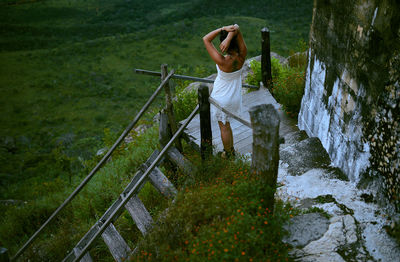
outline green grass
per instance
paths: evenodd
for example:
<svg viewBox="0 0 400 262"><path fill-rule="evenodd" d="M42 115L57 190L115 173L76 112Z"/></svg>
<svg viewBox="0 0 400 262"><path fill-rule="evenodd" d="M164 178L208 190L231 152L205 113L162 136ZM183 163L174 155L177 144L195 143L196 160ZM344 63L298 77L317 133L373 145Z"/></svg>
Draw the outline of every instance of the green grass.
<svg viewBox="0 0 400 262"><path fill-rule="evenodd" d="M160 79L147 76L135 75L132 70L136 68L159 70L161 64L166 63L172 68L183 68L201 78L215 71L215 67L204 48L200 37L213 29L227 24L236 23L240 25L247 44L249 57L260 54L260 29L267 25L271 31L271 50L286 56L295 48L299 38L307 39L312 10L312 1L254 1L250 3L238 1L183 0L179 1L97 0L44 0L40 1L0 0L0 86L2 94L0 98L0 167L0 199L14 199L28 201L28 206L21 211L19 207L1 206L0 216L7 234L0 234L0 244L14 251L47 217L58 206L94 163L96 150L106 146L121 133L157 86ZM164 102L161 96L155 103L153 110L157 111ZM88 224L80 223L81 228L87 227L93 221L88 218ZM82 204L82 210L93 208ZM76 230L67 226L62 230ZM20 211L22 216L11 215ZM100 204L105 209L107 201ZM62 236L57 244L64 242ZM145 121L151 121L151 115ZM37 211L28 211L38 207ZM12 228L17 231L6 231ZM200 72L195 68L203 68ZM31 217L33 222L27 223ZM123 177L130 175L118 174Z"/></svg>
<svg viewBox="0 0 400 262"><path fill-rule="evenodd" d="M273 215L266 203L272 191L261 178L251 172L249 163L239 160L229 161L217 157L209 160L198 166L200 171L196 174L195 181L181 190L174 204L170 205L167 216L161 218L149 235L139 241L139 251L132 261L203 261L207 260L216 261L286 261L290 260L288 253L289 247L282 242L282 237L287 234L282 228L283 224L287 222L292 212L291 207L279 202L275 203L275 209ZM196 155L188 155L192 160L196 159ZM200 164L202 161L193 161Z"/></svg>

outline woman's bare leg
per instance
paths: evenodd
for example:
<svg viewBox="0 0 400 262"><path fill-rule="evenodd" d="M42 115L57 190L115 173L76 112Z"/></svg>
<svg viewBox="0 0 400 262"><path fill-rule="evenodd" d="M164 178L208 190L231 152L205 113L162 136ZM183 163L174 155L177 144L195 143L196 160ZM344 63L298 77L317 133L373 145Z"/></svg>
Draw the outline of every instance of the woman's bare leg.
<svg viewBox="0 0 400 262"><path fill-rule="evenodd" d="M233 150L233 136L231 127L229 122L227 122L224 124L220 121L218 121L218 122L220 129L222 142L224 147L225 151L230 152Z"/></svg>

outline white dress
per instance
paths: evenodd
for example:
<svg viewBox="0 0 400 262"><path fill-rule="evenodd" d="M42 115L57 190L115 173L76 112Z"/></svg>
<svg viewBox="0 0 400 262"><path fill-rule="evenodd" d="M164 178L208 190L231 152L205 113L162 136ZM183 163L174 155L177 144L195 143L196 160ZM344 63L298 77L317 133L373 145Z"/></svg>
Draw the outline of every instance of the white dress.
<svg viewBox="0 0 400 262"><path fill-rule="evenodd" d="M218 70L217 76L214 82L214 86L210 95L214 99L216 100L219 105L231 112L239 116L242 109L242 91L241 93L242 79L241 77L242 73L242 68L236 71L229 73L223 72L216 64L217 72ZM230 122L230 117L217 108L211 104L211 115L214 120L220 121L226 124L226 122Z"/></svg>

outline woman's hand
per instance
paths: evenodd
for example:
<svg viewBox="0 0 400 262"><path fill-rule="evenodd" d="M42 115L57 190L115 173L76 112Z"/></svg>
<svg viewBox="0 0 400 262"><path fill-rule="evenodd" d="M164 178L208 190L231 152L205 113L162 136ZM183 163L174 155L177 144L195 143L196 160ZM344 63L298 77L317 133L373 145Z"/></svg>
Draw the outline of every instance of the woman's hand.
<svg viewBox="0 0 400 262"><path fill-rule="evenodd" d="M231 25L222 27L222 30L224 30L228 32L234 32L240 29L239 28L239 27L236 23L235 25Z"/></svg>

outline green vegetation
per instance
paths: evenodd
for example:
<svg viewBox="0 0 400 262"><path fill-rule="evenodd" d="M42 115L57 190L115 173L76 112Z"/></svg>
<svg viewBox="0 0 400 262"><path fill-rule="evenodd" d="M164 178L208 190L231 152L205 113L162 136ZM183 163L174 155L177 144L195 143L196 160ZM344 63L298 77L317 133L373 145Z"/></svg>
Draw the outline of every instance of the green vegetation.
<svg viewBox="0 0 400 262"><path fill-rule="evenodd" d="M178 196L176 202L169 207L168 213L155 227L150 234L139 243L140 249L133 261L153 260L158 261L202 261L206 260L217 261L233 261L237 259L241 261L261 261L267 259L271 261L287 261L289 247L282 242L282 238L286 233L281 227L291 216L290 206L285 206L280 202L276 203L274 214L266 207L265 197L271 189L256 175L251 173L249 163L241 160L229 161L216 157L199 166L200 171L195 177L194 183L182 190ZM202 161L192 161L200 163Z"/></svg>
<svg viewBox="0 0 400 262"><path fill-rule="evenodd" d="M159 83L159 78L137 75L132 72L133 67L159 71L160 64L165 63L181 72L203 77L215 71L215 66L208 56L200 38L211 29L236 22L241 26L249 51L249 57L260 54L260 28L268 26L271 31L271 47L273 51L286 56L300 38L307 39L311 17L312 1L254 1L250 3L239 1L182 0L178 1L98 0L79 1L75 0L0 0L0 85L2 93L0 100L0 166L0 199L12 199L26 201L26 205L12 206L0 204L0 245L9 248L11 255L40 226L81 180L100 158L96 153L99 149L108 148L132 119ZM116 197L142 162L157 145L156 128L138 140L143 144L123 145L113 158L55 223L41 238L34 248L48 251L50 258L45 254L37 260L56 261L74 244ZM197 98L195 93L185 94L181 91L186 83L177 81L175 109L180 120L191 110L188 106ZM144 194L155 215L163 206L165 201L159 201L152 190L146 189ZM135 242L137 235L128 216L123 216L117 226L126 229L129 241ZM142 123L151 123L154 115L161 107L164 99L160 97ZM95 257L108 260L100 243L94 250Z"/></svg>
<svg viewBox="0 0 400 262"><path fill-rule="evenodd" d="M272 94L279 104L280 103L287 114L292 117L297 117L301 104L301 100L304 92L305 76L306 56L304 52L306 49L306 45L304 41L300 40L297 47L300 52L296 53L291 51L292 55L288 58L288 65L282 65L277 58L271 58L271 70L273 86L271 89ZM261 62L253 60L250 64L252 70L247 79L248 84L258 85L262 78L261 73Z"/></svg>
<svg viewBox="0 0 400 262"><path fill-rule="evenodd" d="M67 253L90 228L119 195L141 165L156 148L158 140L158 126L154 125L142 135L132 134L135 139L132 143L123 145L122 149L113 156L113 160L105 165L71 204L64 209L57 218L26 253L26 260L37 261L61 261ZM0 227L1 245L7 247L13 255L26 239L27 240L42 223L80 182L79 177L73 177L71 184L59 178L52 181L39 183L31 185L34 189L35 200L23 205L8 208L1 220ZM168 203L153 187L145 186L139 195L153 216L160 211L165 209ZM132 246L140 234L129 215L124 213L115 225ZM104 244L99 241L90 253L101 261L110 261L110 255ZM89 160L87 168L92 168L97 162ZM110 137L104 140L115 140ZM33 252L39 249L43 252Z"/></svg>

